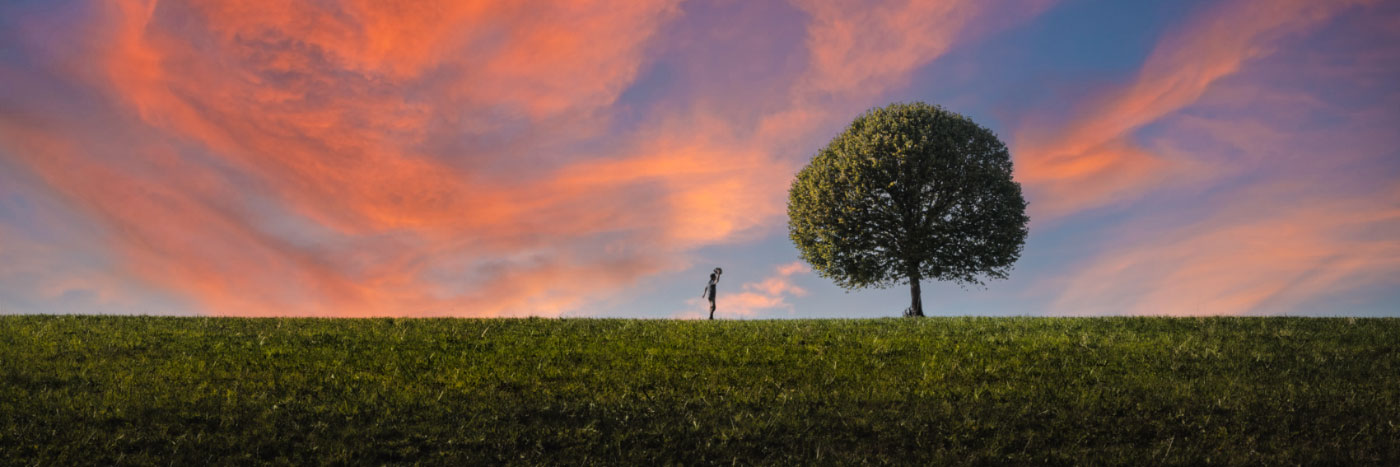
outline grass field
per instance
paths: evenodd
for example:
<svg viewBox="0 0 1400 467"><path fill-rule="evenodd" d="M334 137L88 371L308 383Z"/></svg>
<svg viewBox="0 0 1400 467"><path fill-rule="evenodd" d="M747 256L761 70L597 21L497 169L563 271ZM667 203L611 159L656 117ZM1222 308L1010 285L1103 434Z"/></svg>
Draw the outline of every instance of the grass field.
<svg viewBox="0 0 1400 467"><path fill-rule="evenodd" d="M0 325L0 463L16 465L326 463L629 463L633 464L876 463L1372 464L1400 465L1400 319L1215 318L1207 319L1123 318L953 318L862 320L716 321L371 319L363 320L3 316Z"/></svg>

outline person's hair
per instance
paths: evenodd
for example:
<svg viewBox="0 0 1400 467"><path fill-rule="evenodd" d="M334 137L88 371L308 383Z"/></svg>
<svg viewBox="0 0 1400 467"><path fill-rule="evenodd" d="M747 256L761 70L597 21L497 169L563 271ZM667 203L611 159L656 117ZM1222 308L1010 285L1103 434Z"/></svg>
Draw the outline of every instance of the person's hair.
<svg viewBox="0 0 1400 467"><path fill-rule="evenodd" d="M710 279L712 280L716 278L716 274L715 273L711 273L710 275Z"/></svg>

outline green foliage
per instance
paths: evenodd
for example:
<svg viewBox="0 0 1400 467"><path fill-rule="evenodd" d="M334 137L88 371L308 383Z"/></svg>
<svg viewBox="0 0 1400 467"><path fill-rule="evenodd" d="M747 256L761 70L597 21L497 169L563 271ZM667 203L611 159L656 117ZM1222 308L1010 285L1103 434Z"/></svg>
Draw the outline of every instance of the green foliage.
<svg viewBox="0 0 1400 467"><path fill-rule="evenodd" d="M885 287L908 281L915 288L921 277L981 285L985 278L1005 278L1020 255L1027 233L1026 203L1019 184L1012 179L1012 161L1004 144L989 130L956 113L922 102L876 108L862 115L824 148L798 173L788 195L789 235L804 259L820 274L844 288ZM915 289L915 307L920 309Z"/></svg>
<svg viewBox="0 0 1400 467"><path fill-rule="evenodd" d="M370 320L0 316L0 465L397 464L859 464L1100 464L1400 465L1400 319L1213 318L1209 319L1125 318L1069 319L1013 318L938 318L923 320L721 321L374 319Z"/></svg>

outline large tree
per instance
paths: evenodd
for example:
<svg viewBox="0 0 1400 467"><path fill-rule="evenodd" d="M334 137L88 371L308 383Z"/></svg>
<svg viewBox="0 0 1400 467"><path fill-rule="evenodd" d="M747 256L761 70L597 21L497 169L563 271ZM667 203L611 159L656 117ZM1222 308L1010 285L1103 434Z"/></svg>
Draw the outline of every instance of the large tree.
<svg viewBox="0 0 1400 467"><path fill-rule="evenodd" d="M920 281L925 278L980 285L988 278L1005 279L1020 254L1027 234L1026 204L1019 184L1013 180L1012 162L1006 146L994 133L963 116L936 106L918 102L873 109L857 117L844 132L835 138L798 173L788 195L789 234L803 258L820 275L847 289L870 287L883 288L907 282L912 292L908 315L923 316Z"/></svg>

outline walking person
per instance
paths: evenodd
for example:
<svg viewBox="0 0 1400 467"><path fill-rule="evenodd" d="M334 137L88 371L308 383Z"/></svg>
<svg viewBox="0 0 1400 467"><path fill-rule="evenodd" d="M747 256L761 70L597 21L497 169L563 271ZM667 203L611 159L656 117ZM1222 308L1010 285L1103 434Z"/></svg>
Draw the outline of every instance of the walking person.
<svg viewBox="0 0 1400 467"><path fill-rule="evenodd" d="M716 287L722 273L722 268L716 267L710 276L710 279L708 284L702 292L702 298L708 298L710 306L710 312L709 319L713 320L716 307Z"/></svg>

